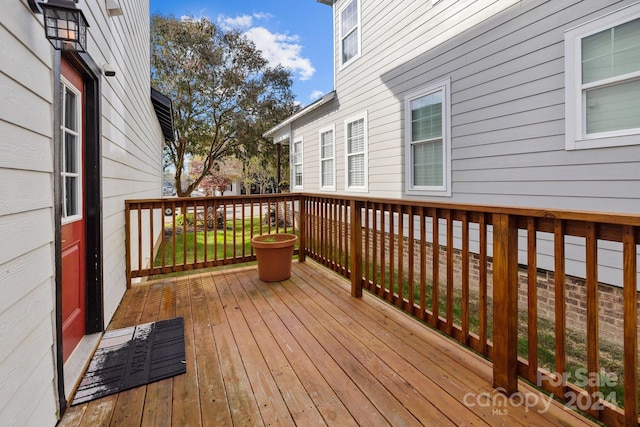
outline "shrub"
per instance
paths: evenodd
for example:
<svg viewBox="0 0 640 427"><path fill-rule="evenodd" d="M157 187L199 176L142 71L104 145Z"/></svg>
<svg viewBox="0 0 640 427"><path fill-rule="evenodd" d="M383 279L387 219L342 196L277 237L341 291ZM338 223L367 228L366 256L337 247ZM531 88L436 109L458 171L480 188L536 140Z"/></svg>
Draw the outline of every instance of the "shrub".
<svg viewBox="0 0 640 427"><path fill-rule="evenodd" d="M191 213L187 213L186 215L184 214L176 215L176 226L183 227L185 221L188 226L192 226L194 223L194 215Z"/></svg>

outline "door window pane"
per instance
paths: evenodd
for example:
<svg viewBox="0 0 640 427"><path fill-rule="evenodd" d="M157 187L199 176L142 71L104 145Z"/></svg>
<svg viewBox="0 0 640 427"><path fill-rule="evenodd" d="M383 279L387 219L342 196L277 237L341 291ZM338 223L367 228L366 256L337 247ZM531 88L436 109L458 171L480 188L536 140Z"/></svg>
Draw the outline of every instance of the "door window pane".
<svg viewBox="0 0 640 427"><path fill-rule="evenodd" d="M79 204L78 178L74 177L65 177L65 217L75 216L79 214L78 208Z"/></svg>
<svg viewBox="0 0 640 427"><path fill-rule="evenodd" d="M65 129L66 128L73 131L78 131L77 124L77 96L67 88L65 88L65 92L64 101L65 104L64 109L65 113L64 122Z"/></svg>
<svg viewBox="0 0 640 427"><path fill-rule="evenodd" d="M65 172L70 173L78 173L78 137L75 135L69 133L65 133L65 139L64 144L65 148L64 153L65 154L63 167Z"/></svg>

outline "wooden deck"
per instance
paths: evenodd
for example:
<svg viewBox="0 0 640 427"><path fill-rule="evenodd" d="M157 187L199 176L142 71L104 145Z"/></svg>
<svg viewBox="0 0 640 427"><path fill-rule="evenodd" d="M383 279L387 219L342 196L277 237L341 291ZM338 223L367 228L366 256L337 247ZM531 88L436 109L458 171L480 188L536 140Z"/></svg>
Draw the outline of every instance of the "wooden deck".
<svg viewBox="0 0 640 427"><path fill-rule="evenodd" d="M282 283L266 284L258 279L255 266L149 282L135 286L127 292L109 327L113 329L182 315L185 321L187 374L182 375L90 402L68 408L60 426L136 425L211 426L342 426L521 425L592 425L583 418L520 383L521 399L508 400L491 388L492 368L487 362L455 343L366 293L362 299L351 298L347 281L312 261L294 263L292 279Z"/></svg>

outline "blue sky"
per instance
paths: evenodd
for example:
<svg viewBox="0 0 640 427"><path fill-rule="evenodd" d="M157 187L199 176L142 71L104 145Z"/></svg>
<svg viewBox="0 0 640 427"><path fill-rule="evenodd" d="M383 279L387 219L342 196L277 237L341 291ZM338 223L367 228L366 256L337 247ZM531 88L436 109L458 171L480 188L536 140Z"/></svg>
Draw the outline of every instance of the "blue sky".
<svg viewBox="0 0 640 427"><path fill-rule="evenodd" d="M205 17L223 28L238 28L250 38L273 65L279 63L291 69L294 80L292 88L297 100L304 106L333 89L332 11L330 6L318 3L314 0L274 0L268 1L246 0L150 0L150 12L165 15L171 14L178 18L185 16Z"/></svg>

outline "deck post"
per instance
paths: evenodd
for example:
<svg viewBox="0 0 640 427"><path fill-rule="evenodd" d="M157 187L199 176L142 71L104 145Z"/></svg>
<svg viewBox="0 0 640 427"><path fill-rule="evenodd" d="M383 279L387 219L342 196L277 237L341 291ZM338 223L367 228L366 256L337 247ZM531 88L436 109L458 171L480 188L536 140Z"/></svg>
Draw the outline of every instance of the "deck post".
<svg viewBox="0 0 640 427"><path fill-rule="evenodd" d="M493 271L494 335L493 387L509 396L517 391L518 387L517 378L518 312L517 306L518 298L518 231L516 218L507 214L493 214Z"/></svg>
<svg viewBox="0 0 640 427"><path fill-rule="evenodd" d="M638 345L637 328L638 324L637 317L638 313L637 304L637 241L634 227L626 225L623 229L624 286L623 291L624 295L623 310L624 324L623 328L624 340L624 353L623 357L624 367L624 390L625 424L629 426L637 425L638 413Z"/></svg>
<svg viewBox="0 0 640 427"><path fill-rule="evenodd" d="M350 266L351 272L350 276L351 280L351 293L354 298L362 298L362 212L363 202L352 200L350 202L350 233L351 237L350 242Z"/></svg>
<svg viewBox="0 0 640 427"><path fill-rule="evenodd" d="M298 262L304 262L306 258L306 247L307 241L306 237L307 221L306 204L307 198L302 195L298 195L299 211L299 217L298 228L299 232L298 245Z"/></svg>
<svg viewBox="0 0 640 427"><path fill-rule="evenodd" d="M126 288L131 289L132 279L131 252L131 238L130 236L131 228L130 224L131 218L130 204L125 201L125 253L126 275Z"/></svg>

